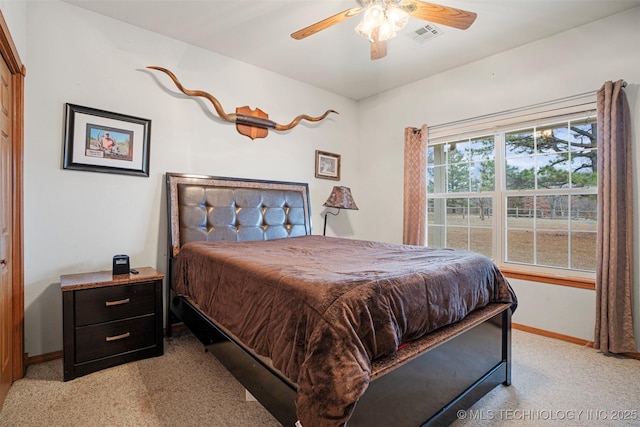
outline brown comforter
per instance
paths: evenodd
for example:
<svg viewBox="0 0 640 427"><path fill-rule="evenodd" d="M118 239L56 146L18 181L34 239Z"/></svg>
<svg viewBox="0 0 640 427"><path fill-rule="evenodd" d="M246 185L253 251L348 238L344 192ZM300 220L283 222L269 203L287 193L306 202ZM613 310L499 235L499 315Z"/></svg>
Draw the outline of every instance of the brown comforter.
<svg viewBox="0 0 640 427"><path fill-rule="evenodd" d="M372 359L395 353L400 344L416 339L437 328L461 320L466 314L491 302L509 302L516 306L516 297L497 267L487 257L469 252L315 236L304 236L276 240L252 242L201 242L185 244L180 250L176 268L176 291L191 298L208 315L230 331L257 353L271 358L274 366L299 386L296 405L299 419L304 427L340 426L347 422L355 405L368 386Z"/></svg>

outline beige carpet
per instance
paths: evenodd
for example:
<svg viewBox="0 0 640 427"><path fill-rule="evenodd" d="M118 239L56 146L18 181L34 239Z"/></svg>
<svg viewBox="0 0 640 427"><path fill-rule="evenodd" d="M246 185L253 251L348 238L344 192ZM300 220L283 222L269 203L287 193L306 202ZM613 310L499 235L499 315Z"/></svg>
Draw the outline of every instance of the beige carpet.
<svg viewBox="0 0 640 427"><path fill-rule="evenodd" d="M468 411L461 412L461 419L455 422L452 426L555 426L559 427L576 426L640 426L640 360L605 355L591 348L515 330L513 330L513 352L512 385L508 387L499 386L480 400Z"/></svg>
<svg viewBox="0 0 640 427"><path fill-rule="evenodd" d="M151 358L104 370L66 382L62 381L63 368L61 359L28 367L26 378L13 383L0 414L0 426L209 426L216 427L281 426L260 404L254 401L246 401L244 389L200 343L192 334L186 332L165 340L165 353L162 357Z"/></svg>
<svg viewBox="0 0 640 427"><path fill-rule="evenodd" d="M236 426L267 427L280 425L256 402L246 401L244 390L210 353L205 353L201 344L188 332L165 341L165 355L112 368L67 382L62 382L62 360L57 360L29 367L25 378L14 383L0 413L0 426ZM455 422L454 426L515 425L538 426L640 426L640 361L636 360L604 356L593 349L513 330L513 385L509 387L500 386L460 416L465 418Z"/></svg>

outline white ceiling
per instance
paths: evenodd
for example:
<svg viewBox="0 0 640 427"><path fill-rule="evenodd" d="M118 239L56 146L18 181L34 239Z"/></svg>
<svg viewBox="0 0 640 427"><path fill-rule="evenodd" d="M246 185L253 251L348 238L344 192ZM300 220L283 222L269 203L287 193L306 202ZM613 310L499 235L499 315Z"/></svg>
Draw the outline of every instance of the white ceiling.
<svg viewBox="0 0 640 427"><path fill-rule="evenodd" d="M361 18L361 14L300 41L289 36L293 32L356 5L354 0L76 0L64 0L69 3L128 23L321 88L357 100L529 43L640 5L640 0L441 0L439 4L475 12L479 15L474 24L465 31L438 25L444 34L420 44L408 36L427 23L413 17L397 37L389 41L387 58L370 61L369 42L352 31Z"/></svg>

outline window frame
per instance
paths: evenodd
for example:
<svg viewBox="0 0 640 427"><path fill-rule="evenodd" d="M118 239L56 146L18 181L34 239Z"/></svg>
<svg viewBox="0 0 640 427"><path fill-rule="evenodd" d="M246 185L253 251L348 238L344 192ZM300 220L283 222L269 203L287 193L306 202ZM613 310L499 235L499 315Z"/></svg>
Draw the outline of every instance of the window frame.
<svg viewBox="0 0 640 427"><path fill-rule="evenodd" d="M564 267L544 266L506 261L507 218L506 213L507 197L511 194L506 189L505 159L506 155L506 133L508 132L561 122L566 122L590 118L595 119L597 114L595 91L572 97L466 120L429 127L427 150L435 145L445 144L450 141L469 140L490 136L494 137L494 160L496 165L495 184L493 191L481 193L481 197L491 197L493 201L493 210L500 213L492 215L492 227L494 231L492 240L494 261L510 276L527 280L593 289L595 285L595 272ZM435 193L446 199L455 197L471 199L480 195L472 191L449 193L446 187L446 193ZM562 191L564 195L583 194L597 194L597 188L585 192L583 188L567 188ZM427 212L426 224L427 236L427 245L430 239L429 232L430 220ZM433 194L427 191L426 207ZM531 192L539 195L546 190L535 189ZM435 165L430 163L427 167Z"/></svg>

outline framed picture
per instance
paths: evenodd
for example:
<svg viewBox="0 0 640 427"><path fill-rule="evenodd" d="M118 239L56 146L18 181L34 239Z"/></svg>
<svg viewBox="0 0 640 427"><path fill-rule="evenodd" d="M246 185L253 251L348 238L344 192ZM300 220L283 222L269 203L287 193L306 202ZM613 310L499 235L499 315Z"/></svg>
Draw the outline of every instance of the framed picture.
<svg viewBox="0 0 640 427"><path fill-rule="evenodd" d="M315 172L315 177L319 178L336 180L340 180L340 155L317 150L316 149Z"/></svg>
<svg viewBox="0 0 640 427"><path fill-rule="evenodd" d="M67 103L65 111L65 126L63 168L77 170L123 174L149 177L150 136L151 120L71 104Z"/></svg>

